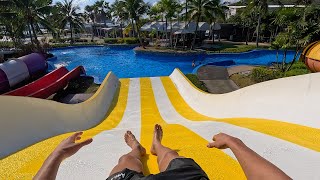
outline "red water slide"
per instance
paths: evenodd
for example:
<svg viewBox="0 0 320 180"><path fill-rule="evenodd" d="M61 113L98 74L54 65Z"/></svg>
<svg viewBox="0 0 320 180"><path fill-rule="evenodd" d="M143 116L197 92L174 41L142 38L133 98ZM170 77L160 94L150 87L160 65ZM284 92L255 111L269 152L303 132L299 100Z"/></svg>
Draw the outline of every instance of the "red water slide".
<svg viewBox="0 0 320 180"><path fill-rule="evenodd" d="M4 94L5 95L20 96L24 96L42 98L44 99L55 93L59 90L67 86L68 82L73 79L80 76L80 75L85 73L84 67L80 66L79 66L69 72L65 67L61 67L55 70L41 78L33 82L22 87Z"/></svg>

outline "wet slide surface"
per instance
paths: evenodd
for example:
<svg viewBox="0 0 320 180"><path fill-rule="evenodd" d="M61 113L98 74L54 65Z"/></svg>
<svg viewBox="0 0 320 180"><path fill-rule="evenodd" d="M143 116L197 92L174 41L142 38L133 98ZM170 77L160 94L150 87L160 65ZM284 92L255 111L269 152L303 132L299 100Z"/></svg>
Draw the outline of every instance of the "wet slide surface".
<svg viewBox="0 0 320 180"><path fill-rule="evenodd" d="M236 159L230 150L207 149L206 145L213 135L220 132L224 132L239 137L251 148L262 156L278 166L294 179L319 179L320 160L320 124L318 112L313 112L313 108L301 108L306 104L312 104L320 99L315 92L320 91L320 87L312 84L320 75L316 74L306 77L295 77L297 81L301 81L300 86L293 93L300 92L301 96L296 98L300 105L296 104L300 110L289 113L286 112L295 109L289 105L295 102L287 101L288 95L282 95L286 88L290 88L294 78L271 81L267 84L257 85L226 94L218 95L207 94L195 89L179 71L175 70L170 77L120 79L118 86L112 86L118 82L114 77L109 75L91 100L93 104L86 102L81 108L97 106L88 112L70 110L69 113L77 112L86 117L84 121L76 121L77 116L64 116L72 119L68 123L77 127L64 129L55 135L42 136L47 138L32 140L26 147L6 149L7 153L1 156L0 165L0 179L29 179L33 177L45 159L61 140L67 137L73 132L79 130L84 130L83 138L93 137L93 142L62 163L58 173L57 179L105 179L116 164L120 156L130 151L122 138L126 130L131 130L147 150L147 154L143 161L145 174L159 173L156 157L150 154L149 150L151 146L153 127L156 123L162 124L164 131L163 143L175 150L182 156L193 158L205 171L213 179L245 179L244 173ZM267 116L254 109L263 108L268 114L281 106L281 110ZM260 92L266 96L255 100L251 96L259 95ZM261 92L265 86L273 86L273 91L267 88L265 92ZM276 104L272 98L288 102ZM40 103L50 104L52 101L40 100ZM0 137L1 144L10 142ZM64 107L77 108L71 105ZM58 124L53 128L60 129ZM89 123L92 119L96 123ZM252 108L249 111L245 106ZM41 122L46 122L45 117ZM281 105L286 103L287 107ZM40 134L46 131L39 131ZM0 149L1 154L4 149ZM39 125L38 127L47 128Z"/></svg>

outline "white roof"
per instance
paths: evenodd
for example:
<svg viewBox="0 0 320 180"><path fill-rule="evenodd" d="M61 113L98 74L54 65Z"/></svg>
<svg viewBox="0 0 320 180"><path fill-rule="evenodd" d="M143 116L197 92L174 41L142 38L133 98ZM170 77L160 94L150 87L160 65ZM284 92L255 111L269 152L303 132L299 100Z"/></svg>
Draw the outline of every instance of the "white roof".
<svg viewBox="0 0 320 180"><path fill-rule="evenodd" d="M175 35L182 34L190 34L194 32L195 31L190 31L186 29L181 29L183 30L178 30L175 32L174 33Z"/></svg>
<svg viewBox="0 0 320 180"><path fill-rule="evenodd" d="M101 28L101 29L106 31L110 31L116 28L110 27L108 28Z"/></svg>
<svg viewBox="0 0 320 180"><path fill-rule="evenodd" d="M156 30L161 31L165 29L165 22L157 22L153 21L155 22L149 22L143 25L140 29L142 31L146 31L151 32L149 31Z"/></svg>
<svg viewBox="0 0 320 180"><path fill-rule="evenodd" d="M198 29L199 31L203 31L210 30L210 25L206 22L199 22L198 25Z"/></svg>
<svg viewBox="0 0 320 180"><path fill-rule="evenodd" d="M221 25L217 23L212 23L211 25L214 31L215 30L220 30L221 29Z"/></svg>
<svg viewBox="0 0 320 180"><path fill-rule="evenodd" d="M177 22L172 22L172 26L169 21L167 24L167 29L166 27L166 23L164 22L149 22L145 24L141 27L141 31L151 31L154 29L158 31L162 32L166 31L166 28L169 32L172 28L173 33L174 32L178 31L178 33L185 32L189 33L193 33L196 29L196 23L194 22L190 22L176 21ZM199 22L198 25L198 29L199 31L203 31L210 30L210 25L206 22ZM179 31L180 30L185 30L187 31Z"/></svg>

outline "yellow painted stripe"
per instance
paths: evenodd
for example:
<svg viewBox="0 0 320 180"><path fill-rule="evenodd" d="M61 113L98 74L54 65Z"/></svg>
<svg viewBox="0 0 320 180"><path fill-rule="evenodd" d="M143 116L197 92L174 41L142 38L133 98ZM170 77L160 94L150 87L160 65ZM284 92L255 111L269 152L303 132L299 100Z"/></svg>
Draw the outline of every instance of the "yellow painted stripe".
<svg viewBox="0 0 320 180"><path fill-rule="evenodd" d="M219 119L205 116L197 112L188 105L182 97L169 77L160 77L163 84L167 94L172 104L178 113L189 120L198 121L212 120L227 123L246 128L266 134L288 141L299 145L316 151L320 151L320 142L319 144L320 136L320 129L313 128L295 124L284 122L279 121L262 119L252 118L231 118Z"/></svg>
<svg viewBox="0 0 320 180"><path fill-rule="evenodd" d="M238 162L220 150L216 149L209 149L206 147L207 141L198 135L186 128L180 125L167 124L162 118L158 110L155 100L151 84L151 80L147 78L140 79L141 91L141 117L142 121L141 136L141 144L148 149L150 149L153 135L153 128L156 123L161 124L164 130L164 135L163 144L177 151L182 156L193 158L205 171L211 179L245 179L245 176ZM153 173L154 174L159 172L157 164L156 157L148 154L144 160L145 174Z"/></svg>
<svg viewBox="0 0 320 180"><path fill-rule="evenodd" d="M56 136L35 144L12 155L0 161L0 179L31 179L36 173L46 158L62 140L66 138L74 132ZM83 137L82 139L90 138L105 130L109 130L116 127L122 119L127 103L128 92L129 86L129 79L121 79L120 82L121 82L120 89L116 94L112 104L106 115L106 118L100 124L93 128L84 131Z"/></svg>

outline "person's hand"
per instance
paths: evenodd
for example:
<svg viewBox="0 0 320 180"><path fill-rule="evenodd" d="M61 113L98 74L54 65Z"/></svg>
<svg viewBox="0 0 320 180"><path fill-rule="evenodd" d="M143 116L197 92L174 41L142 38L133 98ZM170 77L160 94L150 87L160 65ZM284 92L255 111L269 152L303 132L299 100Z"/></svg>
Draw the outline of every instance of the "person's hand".
<svg viewBox="0 0 320 180"><path fill-rule="evenodd" d="M240 140L234 137L223 133L219 133L219 134L213 136L212 140L215 142L212 142L208 143L207 147L209 148L213 148L214 147L220 149L224 149L229 148L231 143L238 140L240 141Z"/></svg>
<svg viewBox="0 0 320 180"><path fill-rule="evenodd" d="M77 140L80 140L81 138L80 136L84 133L82 132L78 132L76 133L75 133L66 139L61 142L56 148L53 153L55 155L63 159L67 158L73 155L77 152L84 146L89 144L94 140L91 138L86 140L79 143L74 142Z"/></svg>

